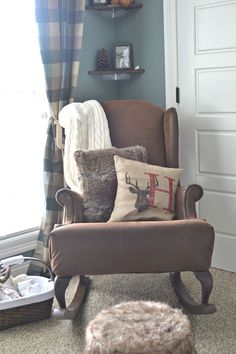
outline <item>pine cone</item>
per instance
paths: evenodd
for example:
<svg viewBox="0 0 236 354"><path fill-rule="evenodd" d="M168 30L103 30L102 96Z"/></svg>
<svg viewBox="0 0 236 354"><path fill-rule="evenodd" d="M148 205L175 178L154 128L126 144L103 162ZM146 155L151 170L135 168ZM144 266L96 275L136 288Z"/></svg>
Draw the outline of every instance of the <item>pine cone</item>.
<svg viewBox="0 0 236 354"><path fill-rule="evenodd" d="M102 48L97 52L96 63L96 70L111 70L112 68L112 63L111 58L109 53L107 49Z"/></svg>

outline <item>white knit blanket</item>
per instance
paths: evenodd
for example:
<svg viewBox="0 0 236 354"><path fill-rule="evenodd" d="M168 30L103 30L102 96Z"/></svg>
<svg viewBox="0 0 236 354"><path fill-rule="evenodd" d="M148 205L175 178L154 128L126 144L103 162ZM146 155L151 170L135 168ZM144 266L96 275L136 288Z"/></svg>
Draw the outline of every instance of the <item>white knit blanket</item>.
<svg viewBox="0 0 236 354"><path fill-rule="evenodd" d="M64 177L67 184L72 190L80 191L78 180L77 166L74 157L74 152L79 149L89 150L90 149L100 149L112 147L106 115L102 107L98 101L94 100L88 100L83 103L75 102L67 105L63 107L59 114L59 124L65 128L65 138L64 163Z"/></svg>

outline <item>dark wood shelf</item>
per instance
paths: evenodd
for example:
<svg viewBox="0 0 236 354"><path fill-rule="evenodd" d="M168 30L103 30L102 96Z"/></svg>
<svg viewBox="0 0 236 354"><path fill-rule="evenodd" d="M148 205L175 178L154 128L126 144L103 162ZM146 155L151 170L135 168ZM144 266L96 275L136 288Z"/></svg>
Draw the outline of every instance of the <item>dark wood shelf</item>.
<svg viewBox="0 0 236 354"><path fill-rule="evenodd" d="M89 76L90 75L94 75L101 76L102 79L105 80L114 80L112 81L121 80L126 80L130 79L130 75L135 74L141 74L145 72L145 69L136 69L138 70L132 69L117 69L113 70L94 70L88 71Z"/></svg>
<svg viewBox="0 0 236 354"><path fill-rule="evenodd" d="M129 9L130 10L140 9L143 7L143 3L132 3L131 5L127 6L115 5L97 4L91 5L87 5L85 6L86 10L91 10L96 11L105 16L114 19L120 17L121 17L127 14ZM95 75L99 76L104 80L126 80L130 79L130 75L137 74L141 74L145 72L145 70L141 68L136 70L134 68L132 69L125 69L103 70L92 70L88 71L89 76L90 75Z"/></svg>
<svg viewBox="0 0 236 354"><path fill-rule="evenodd" d="M88 74L93 75L105 75L122 74L131 74L144 73L145 71L145 69L141 69L143 68L139 69L136 69L138 70L132 69L125 69L107 70L94 70L88 71Z"/></svg>
<svg viewBox="0 0 236 354"><path fill-rule="evenodd" d="M114 5L105 5L101 4L91 5L87 5L84 7L88 10L101 11L111 11L126 10L139 9L143 7L143 4L141 3L134 3L128 6Z"/></svg>

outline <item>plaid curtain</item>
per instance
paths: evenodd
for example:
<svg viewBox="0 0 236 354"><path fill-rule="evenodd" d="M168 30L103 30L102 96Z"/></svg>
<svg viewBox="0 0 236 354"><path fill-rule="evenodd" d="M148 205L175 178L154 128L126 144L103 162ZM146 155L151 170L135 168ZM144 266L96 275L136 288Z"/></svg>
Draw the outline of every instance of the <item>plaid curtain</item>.
<svg viewBox="0 0 236 354"><path fill-rule="evenodd" d="M36 20L38 24L40 49L42 61L44 68L47 91L47 95L50 106L51 114L51 120L49 124L44 159L44 179L46 206L40 230L38 241L34 256L44 260L47 264L49 260L48 249L48 243L49 235L55 224L62 222L62 211L55 201L55 193L64 186L62 155L62 150L57 146L56 139L56 132L58 129L58 114L62 107L75 100L75 92L78 80L80 51L82 45L83 23L83 17L85 5L85 0L35 0L35 8ZM30 267L33 267L35 272L36 263Z"/></svg>

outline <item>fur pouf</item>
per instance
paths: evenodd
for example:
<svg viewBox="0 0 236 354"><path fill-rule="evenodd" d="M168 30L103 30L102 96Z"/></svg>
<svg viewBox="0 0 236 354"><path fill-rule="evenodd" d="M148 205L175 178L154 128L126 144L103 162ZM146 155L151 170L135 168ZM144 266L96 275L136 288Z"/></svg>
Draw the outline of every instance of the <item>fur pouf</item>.
<svg viewBox="0 0 236 354"><path fill-rule="evenodd" d="M102 311L89 324L86 330L86 346L84 354L124 354L128 353L137 354L195 354L197 353L194 347L194 339L191 330L190 323L186 315L183 314L181 310L172 308L168 305L163 303L143 301L137 301L135 302L124 302Z"/></svg>

